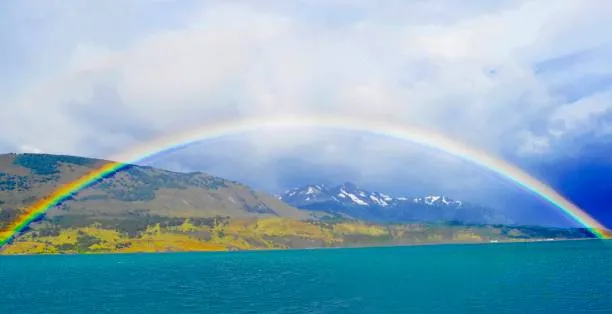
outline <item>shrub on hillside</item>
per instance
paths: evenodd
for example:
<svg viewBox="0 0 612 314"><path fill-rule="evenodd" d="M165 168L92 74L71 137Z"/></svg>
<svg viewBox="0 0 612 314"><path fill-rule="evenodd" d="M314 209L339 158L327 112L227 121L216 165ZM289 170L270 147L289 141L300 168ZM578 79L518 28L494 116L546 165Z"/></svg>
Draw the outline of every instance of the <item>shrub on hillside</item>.
<svg viewBox="0 0 612 314"><path fill-rule="evenodd" d="M55 174L59 172L57 168L59 163L64 163L88 166L92 164L93 160L91 159L81 157L60 155L38 154L20 154L15 157L14 164L30 169L34 173L40 175L48 175Z"/></svg>

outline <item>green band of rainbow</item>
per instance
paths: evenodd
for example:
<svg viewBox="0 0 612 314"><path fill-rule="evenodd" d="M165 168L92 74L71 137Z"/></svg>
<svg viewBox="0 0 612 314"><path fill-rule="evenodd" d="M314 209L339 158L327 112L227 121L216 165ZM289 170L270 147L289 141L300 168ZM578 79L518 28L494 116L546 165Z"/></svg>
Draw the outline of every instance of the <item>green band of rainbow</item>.
<svg viewBox="0 0 612 314"><path fill-rule="evenodd" d="M591 230L596 237L604 239L610 238L604 226L584 211L562 196L550 187L513 165L500 159L436 133L424 129L361 119L318 116L298 117L291 116L271 118L252 118L220 123L153 141L112 159L126 163L114 162L108 163L80 178L57 189L49 196L31 206L19 217L3 231L0 231L0 248L35 219L62 201L100 179L119 170L128 164L134 163L161 153L197 142L225 136L273 128L323 128L363 132L415 143L456 156L500 175L519 186L534 193L553 205L581 225Z"/></svg>

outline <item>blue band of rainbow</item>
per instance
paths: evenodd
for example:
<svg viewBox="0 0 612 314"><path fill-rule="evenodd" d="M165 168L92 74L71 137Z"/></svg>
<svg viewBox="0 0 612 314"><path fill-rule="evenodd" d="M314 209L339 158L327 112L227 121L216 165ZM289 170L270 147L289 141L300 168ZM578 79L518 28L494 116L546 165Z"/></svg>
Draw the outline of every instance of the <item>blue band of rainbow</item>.
<svg viewBox="0 0 612 314"><path fill-rule="evenodd" d="M231 135L276 128L305 128L332 129L363 132L415 143L450 154L496 173L519 186L537 195L553 205L581 225L589 229L598 237L604 239L609 238L605 227L587 213L569 201L550 187L513 165L500 159L429 130L401 125L353 118L342 118L322 116L308 116L304 117L286 116L285 117L251 118L209 125L177 135L162 138L137 147L129 152L110 159L123 162L110 162L80 178L63 186L25 210L23 214L0 233L0 248L38 217L62 201L100 179L120 170L128 164L132 164L164 152L186 146L192 143Z"/></svg>

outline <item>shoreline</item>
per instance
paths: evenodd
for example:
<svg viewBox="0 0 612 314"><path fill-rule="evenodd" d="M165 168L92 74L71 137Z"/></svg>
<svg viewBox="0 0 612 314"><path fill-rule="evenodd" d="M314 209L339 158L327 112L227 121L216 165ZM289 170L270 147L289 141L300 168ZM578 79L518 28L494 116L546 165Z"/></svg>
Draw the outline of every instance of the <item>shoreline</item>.
<svg viewBox="0 0 612 314"><path fill-rule="evenodd" d="M51 253L29 254L5 254L0 251L0 257L11 256L73 256L96 255L110 255L151 254L193 253L235 253L258 252L274 252L302 250L317 250L340 249L356 249L379 248L408 247L435 246L460 245L491 245L504 244L527 243L546 243L557 242L580 241L612 241L611 239L589 238L566 238L562 239L554 239L550 240L546 239L509 240L496 240L477 242L435 242L413 243L395 243L376 245L370 245L366 244L362 245L346 246L316 247L286 248L267 248L243 250L221 250L199 251L170 251L148 252L97 252L75 253Z"/></svg>
<svg viewBox="0 0 612 314"><path fill-rule="evenodd" d="M598 240L605 241L610 239L588 238L576 238L574 239L560 239L548 240L544 239L522 240L497 240L498 242L440 242L409 243L388 244L376 245L343 246L333 247L321 247L299 248L270 249L252 250L232 251L235 252L264 251L279 251L302 250L312 250L335 249L352 249L375 248L409 247L432 246L461 245L487 245L504 244L527 243L545 243L556 242L579 241Z"/></svg>

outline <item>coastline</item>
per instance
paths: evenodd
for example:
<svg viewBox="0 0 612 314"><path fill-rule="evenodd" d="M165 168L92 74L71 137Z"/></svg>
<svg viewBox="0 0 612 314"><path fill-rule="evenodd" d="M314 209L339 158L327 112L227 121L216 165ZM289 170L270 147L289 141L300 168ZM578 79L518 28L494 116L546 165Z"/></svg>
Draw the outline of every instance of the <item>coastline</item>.
<svg viewBox="0 0 612 314"><path fill-rule="evenodd" d="M464 241L462 242L434 242L412 243L396 243L373 245L365 244L361 245L341 246L319 247L282 248L267 248L243 250L221 250L199 251L170 251L148 252L94 252L76 253L72 252L68 253L50 253L28 254L5 254L0 251L0 257L11 256L68 256L91 255L118 255L141 254L161 254L184 253L234 253L257 252L275 252L284 251L307 250L349 249L381 248L404 247L437 246L460 245L491 245L525 243L546 243L557 242L580 241L612 241L611 239L589 238L564 238L551 240L545 239L498 240L475 242Z"/></svg>

